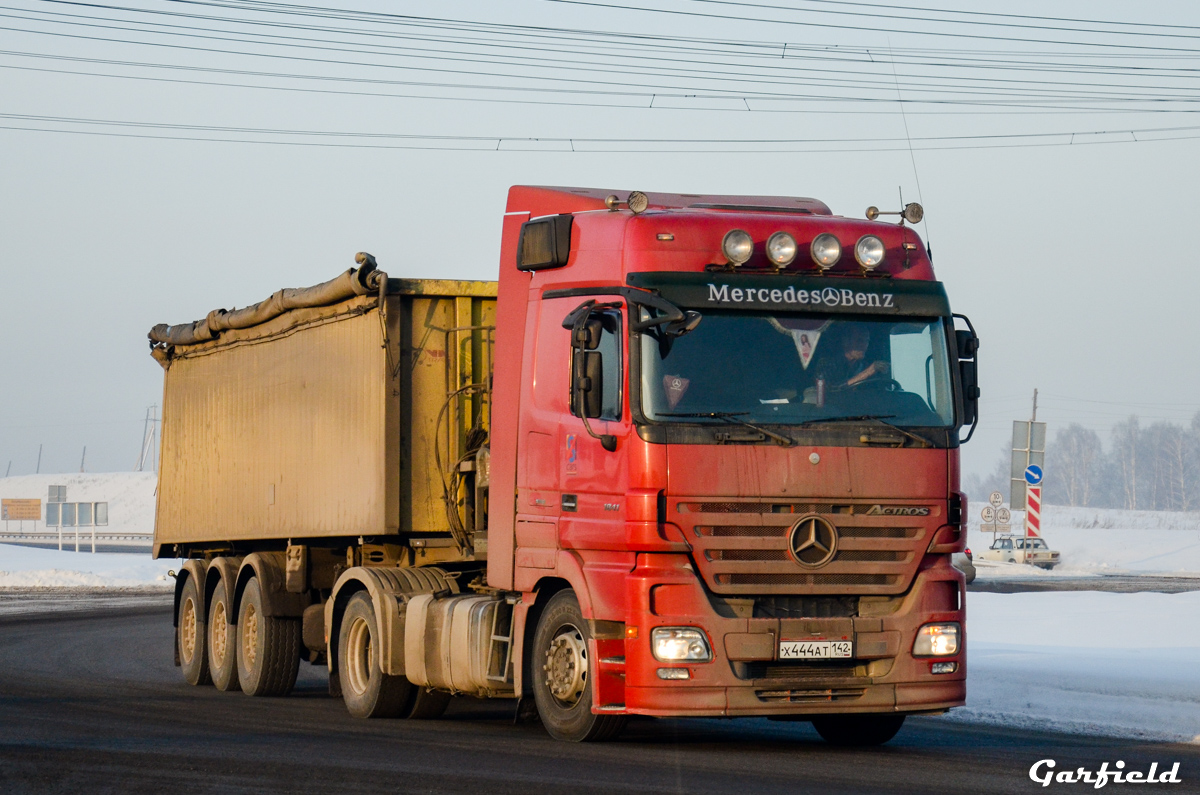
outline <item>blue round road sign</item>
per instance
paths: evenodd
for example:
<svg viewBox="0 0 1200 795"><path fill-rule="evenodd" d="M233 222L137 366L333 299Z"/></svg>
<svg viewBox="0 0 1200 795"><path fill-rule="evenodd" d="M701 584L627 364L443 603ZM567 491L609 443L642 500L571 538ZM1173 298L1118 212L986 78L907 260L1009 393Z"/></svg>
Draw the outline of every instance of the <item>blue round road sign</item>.
<svg viewBox="0 0 1200 795"><path fill-rule="evenodd" d="M1040 466L1034 465L1029 465L1024 472L1024 477L1028 485L1037 485L1043 480L1043 472Z"/></svg>

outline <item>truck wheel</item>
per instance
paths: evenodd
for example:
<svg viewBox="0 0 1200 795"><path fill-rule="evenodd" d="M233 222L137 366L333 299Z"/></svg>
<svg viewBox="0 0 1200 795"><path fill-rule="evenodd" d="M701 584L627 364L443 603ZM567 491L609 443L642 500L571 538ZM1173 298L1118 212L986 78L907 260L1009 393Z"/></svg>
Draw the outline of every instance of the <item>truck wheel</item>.
<svg viewBox="0 0 1200 795"><path fill-rule="evenodd" d="M850 715L834 715L813 719L812 723L817 732L830 744L842 746L871 746L880 745L889 741L897 734L906 719L903 714L852 714Z"/></svg>
<svg viewBox="0 0 1200 795"><path fill-rule="evenodd" d="M423 687L413 687L413 692L405 708L405 716L410 719L423 720L435 719L441 716L446 710L452 699L452 694Z"/></svg>
<svg viewBox="0 0 1200 795"><path fill-rule="evenodd" d="M200 591L194 576L189 576L184 584L178 608L177 627L177 641L180 664L185 680L192 685L207 685L211 683L206 652L206 626L201 606Z"/></svg>
<svg viewBox="0 0 1200 795"><path fill-rule="evenodd" d="M237 626L230 621L232 616L223 582L216 589L210 604L207 625L208 663L213 683L218 690L229 692L240 690L236 658Z"/></svg>
<svg viewBox="0 0 1200 795"><path fill-rule="evenodd" d="M342 617L338 650L338 669L344 702L351 716L362 718L393 718L402 715L413 687L405 677L383 674L380 665L380 646L378 626L372 601L366 592L359 592L350 599Z"/></svg>
<svg viewBox="0 0 1200 795"><path fill-rule="evenodd" d="M555 594L545 606L537 625L531 662L531 682L538 713L547 732L556 739L575 742L608 740L616 737L625 726L625 716L592 714L592 668L588 646L588 624L582 616L576 595L569 589Z"/></svg>
<svg viewBox="0 0 1200 795"><path fill-rule="evenodd" d="M298 671L301 640L301 628L298 619L265 616L263 607L264 599L257 577L249 580L243 592L238 616L236 653L237 673L243 692L253 696L275 696L288 694L294 685Z"/></svg>

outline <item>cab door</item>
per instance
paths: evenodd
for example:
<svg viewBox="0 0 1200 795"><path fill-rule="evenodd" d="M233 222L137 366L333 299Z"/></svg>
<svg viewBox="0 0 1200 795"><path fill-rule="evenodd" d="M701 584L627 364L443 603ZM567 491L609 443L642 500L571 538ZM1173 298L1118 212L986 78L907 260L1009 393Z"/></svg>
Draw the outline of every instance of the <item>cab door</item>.
<svg viewBox="0 0 1200 795"><path fill-rule="evenodd" d="M607 450L596 436L612 435L623 441L631 429L627 407L627 338L624 306L602 305L589 314L589 321L599 321L599 335L594 348L586 354L600 354L599 383L592 386L599 392L600 417L583 418L583 408L568 397L566 410L561 416L559 436L562 455L560 477L561 491L560 536L563 547L584 550L618 550L624 547L624 496L628 479L626 453L620 446L614 451ZM563 343L572 376L585 371L580 358L585 353L571 345L571 331L563 329Z"/></svg>

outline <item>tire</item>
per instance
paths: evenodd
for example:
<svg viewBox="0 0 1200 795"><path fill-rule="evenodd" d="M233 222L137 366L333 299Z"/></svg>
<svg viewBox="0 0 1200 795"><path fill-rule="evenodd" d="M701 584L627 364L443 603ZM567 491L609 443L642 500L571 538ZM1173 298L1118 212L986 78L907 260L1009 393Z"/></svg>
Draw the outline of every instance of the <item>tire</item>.
<svg viewBox="0 0 1200 795"><path fill-rule="evenodd" d="M538 621L531 660L531 683L537 711L546 730L555 739L573 742L602 741L613 739L624 729L626 718L620 715L595 715L591 711L594 670L588 648L588 624L582 616L576 595L569 589L555 594L546 605Z"/></svg>
<svg viewBox="0 0 1200 795"><path fill-rule="evenodd" d="M237 691L241 689L238 673L236 649L238 638L236 624L229 621L233 616L227 595L225 583L221 581L216 589L210 602L207 625L207 643L208 665L213 684L219 690L227 692Z"/></svg>
<svg viewBox="0 0 1200 795"><path fill-rule="evenodd" d="M409 719L422 720L429 720L439 718L446 710L452 699L452 693L414 686L404 711L405 716Z"/></svg>
<svg viewBox="0 0 1200 795"><path fill-rule="evenodd" d="M248 581L243 592L238 613L236 655L237 673L243 692L252 696L279 696L288 694L294 685L299 667L301 640L300 620L290 618L269 617L264 614L264 601L259 580L255 577Z"/></svg>
<svg viewBox="0 0 1200 795"><path fill-rule="evenodd" d="M178 608L176 634L178 655L182 672L188 684L198 686L211 684L207 659L206 626L199 586L194 576L188 576L183 587Z"/></svg>
<svg viewBox="0 0 1200 795"><path fill-rule="evenodd" d="M812 724L822 738L832 745L857 747L882 745L892 739L899 731L905 720L905 715L885 713L886 714L870 714L834 715L813 719Z"/></svg>
<svg viewBox="0 0 1200 795"><path fill-rule="evenodd" d="M337 664L343 699L350 714L358 718L397 718L405 711L413 688L405 677L383 674L380 664L380 633L372 601L366 592L360 592L351 597L342 616L339 639Z"/></svg>

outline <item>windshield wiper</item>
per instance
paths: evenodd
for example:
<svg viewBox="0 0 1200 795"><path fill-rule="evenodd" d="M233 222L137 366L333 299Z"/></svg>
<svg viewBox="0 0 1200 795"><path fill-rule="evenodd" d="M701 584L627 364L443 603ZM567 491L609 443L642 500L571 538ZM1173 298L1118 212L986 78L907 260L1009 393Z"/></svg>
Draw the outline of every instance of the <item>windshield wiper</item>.
<svg viewBox="0 0 1200 795"><path fill-rule="evenodd" d="M806 420L800 426L808 426L825 423L838 423L868 421L874 421L928 447L934 445L926 438L886 421L895 417L897 415L855 415L853 416L839 416L820 419Z"/></svg>
<svg viewBox="0 0 1200 795"><path fill-rule="evenodd" d="M795 444L795 440L790 437L779 434L739 418L750 412L696 412L694 413L660 413L655 416L683 418L709 418L722 420L729 423L738 424L753 430L775 440L783 446L789 447Z"/></svg>

